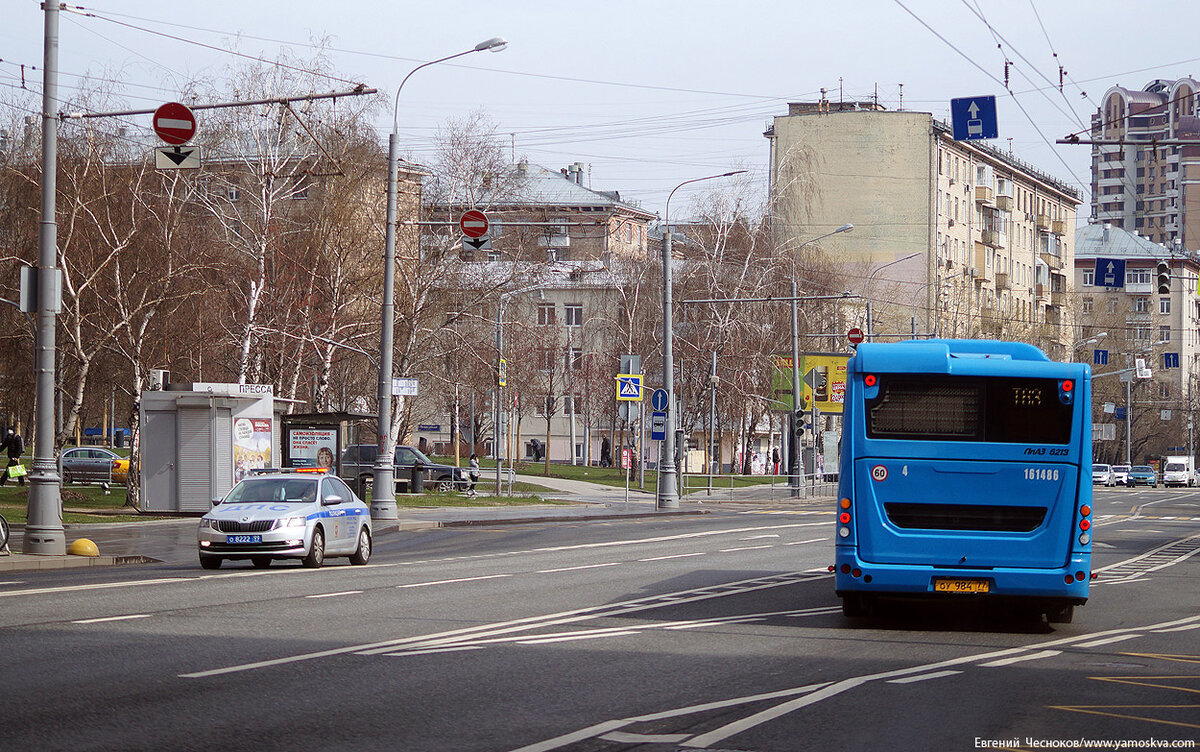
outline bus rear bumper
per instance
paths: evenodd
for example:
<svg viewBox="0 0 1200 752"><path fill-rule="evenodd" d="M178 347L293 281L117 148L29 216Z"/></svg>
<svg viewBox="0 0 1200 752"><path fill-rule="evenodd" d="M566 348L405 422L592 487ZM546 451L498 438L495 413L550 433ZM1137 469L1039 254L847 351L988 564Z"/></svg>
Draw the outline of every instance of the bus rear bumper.
<svg viewBox="0 0 1200 752"><path fill-rule="evenodd" d="M961 569L913 565L879 564L861 561L853 551L838 550L835 577L836 592L840 597L846 593L872 593L917 596L921 595L954 597L966 594L1005 597L1055 598L1081 605L1088 598L1091 572L1091 554L1073 554L1067 567L1052 569L1001 568L985 569Z"/></svg>

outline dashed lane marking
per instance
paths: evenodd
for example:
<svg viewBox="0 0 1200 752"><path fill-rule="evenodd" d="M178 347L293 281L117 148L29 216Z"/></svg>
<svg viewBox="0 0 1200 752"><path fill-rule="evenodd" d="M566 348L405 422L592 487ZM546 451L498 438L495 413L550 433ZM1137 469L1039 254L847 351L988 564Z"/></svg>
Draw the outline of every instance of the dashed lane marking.
<svg viewBox="0 0 1200 752"><path fill-rule="evenodd" d="M961 671L953 670L946 670L944 671L934 672L915 676L889 680L888 683L899 684L906 684L946 677L963 673Z"/></svg>
<svg viewBox="0 0 1200 752"><path fill-rule="evenodd" d="M1034 653L1014 656L1000 659L981 664L980 665L984 667L1005 667L1016 663L1053 657L1061 654L1062 651L1056 650L1045 650Z"/></svg>
<svg viewBox="0 0 1200 752"><path fill-rule="evenodd" d="M76 624L92 624L149 618L151 614L136 614L132 615L127 615L76 620L70 622Z"/></svg>

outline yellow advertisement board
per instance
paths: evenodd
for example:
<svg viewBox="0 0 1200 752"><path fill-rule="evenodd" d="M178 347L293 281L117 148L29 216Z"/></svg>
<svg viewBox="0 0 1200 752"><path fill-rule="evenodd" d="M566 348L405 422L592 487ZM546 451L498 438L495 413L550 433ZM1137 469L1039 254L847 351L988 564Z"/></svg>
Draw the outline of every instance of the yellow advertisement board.
<svg viewBox="0 0 1200 752"><path fill-rule="evenodd" d="M846 387L848 354L826 353L805 353L800 356L799 369L801 381L801 409L810 410L815 407L825 414L842 414ZM773 359L772 386L772 398L778 405L778 410L787 411L793 410L791 388L792 360L790 356L774 355Z"/></svg>

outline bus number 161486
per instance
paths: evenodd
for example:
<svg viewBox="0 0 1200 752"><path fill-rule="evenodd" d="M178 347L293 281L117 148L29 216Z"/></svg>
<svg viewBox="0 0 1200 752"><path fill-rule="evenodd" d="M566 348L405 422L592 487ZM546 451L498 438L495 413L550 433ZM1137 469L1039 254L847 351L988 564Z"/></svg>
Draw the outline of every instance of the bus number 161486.
<svg viewBox="0 0 1200 752"><path fill-rule="evenodd" d="M1026 480L1034 480L1055 481L1059 481L1059 470L1054 468L1036 467L1030 467L1024 469L1024 476Z"/></svg>

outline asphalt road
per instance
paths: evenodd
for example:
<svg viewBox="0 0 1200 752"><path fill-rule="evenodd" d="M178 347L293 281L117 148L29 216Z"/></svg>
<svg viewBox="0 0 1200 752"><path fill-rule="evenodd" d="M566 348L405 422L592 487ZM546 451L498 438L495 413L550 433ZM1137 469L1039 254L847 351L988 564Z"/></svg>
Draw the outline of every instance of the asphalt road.
<svg viewBox="0 0 1200 752"><path fill-rule="evenodd" d="M261 571L239 564L209 573L190 563L5 575L0 587L0 749L149 749L627 750L882 750L1034 749L1063 740L1195 741L1200 725L1200 491L1097 488L1095 566L1100 575L1073 624L1046 626L971 601L893 606L869 622L844 619L832 590L832 513L822 505L764 508L729 505L704 516L450 528L379 536L371 565L354 568L337 559L319 571L283 564Z"/></svg>

